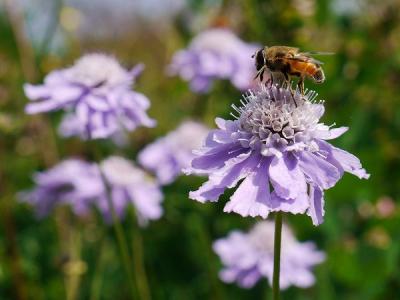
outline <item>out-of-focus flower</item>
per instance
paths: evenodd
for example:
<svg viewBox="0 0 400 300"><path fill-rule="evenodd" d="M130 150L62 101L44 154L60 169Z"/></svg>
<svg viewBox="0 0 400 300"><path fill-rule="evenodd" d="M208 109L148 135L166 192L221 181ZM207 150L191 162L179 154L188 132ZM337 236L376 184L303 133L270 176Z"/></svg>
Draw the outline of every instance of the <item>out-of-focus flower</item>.
<svg viewBox="0 0 400 300"><path fill-rule="evenodd" d="M122 217L128 205L133 204L140 224L145 225L148 220L152 220L160 218L163 212L161 204L163 199L163 195L157 183L143 171L124 158L116 156L112 156L105 160L101 164L101 169L108 186L109 192L97 202L98 206L105 216L110 220L111 214L109 204L106 197L110 196L115 210L118 216Z"/></svg>
<svg viewBox="0 0 400 300"><path fill-rule="evenodd" d="M375 226L367 232L364 238L371 246L382 249L387 249L392 241L386 229L380 226Z"/></svg>
<svg viewBox="0 0 400 300"><path fill-rule="evenodd" d="M105 138L124 130L131 131L140 126L155 127L155 121L149 118L146 112L150 105L149 99L142 94L131 90L131 86L137 76L143 70L143 65L138 65L130 71L125 70L113 57L102 54L88 54L77 60L73 66L62 70L54 71L47 75L43 85L36 85L26 84L24 87L26 95L32 102L26 106L26 112L30 114L53 111L62 109L68 112L61 126L62 134L66 136L75 135L90 139Z"/></svg>
<svg viewBox="0 0 400 300"><path fill-rule="evenodd" d="M383 218L387 218L391 217L395 214L396 210L396 205L392 198L387 196L383 196L379 198L376 204L376 210L379 217Z"/></svg>
<svg viewBox="0 0 400 300"><path fill-rule="evenodd" d="M82 125L77 119L76 115L73 113L68 113L64 115L64 116L58 128L58 132L61 136L66 137L72 137L76 136L84 140L88 138L87 131L82 126ZM119 130L107 137L114 142L114 144L120 147L126 147L129 143L129 137L126 131Z"/></svg>
<svg viewBox="0 0 400 300"><path fill-rule="evenodd" d="M228 283L236 282L239 286L246 288L252 288L261 277L266 277L272 285L274 253L273 240L274 242L274 222L262 221L247 233L239 231L234 231L229 234L227 238L217 240L213 245L214 250L220 257L224 266L223 270L220 273L221 280ZM315 279L311 271L312 267L324 261L325 257L324 253L317 250L313 242L298 242L290 230L285 224L282 229L282 250L281 257L280 288L285 289L292 285L299 287L305 288L314 284Z"/></svg>
<svg viewBox="0 0 400 300"><path fill-rule="evenodd" d="M164 137L160 138L153 143L147 146L139 153L138 158L139 163L147 169L155 173L158 180L161 184L170 184L176 177L180 175L183 168L189 167L191 161L194 157L192 151L200 147L202 142L207 135L208 129L202 124L192 121L185 121L176 129Z"/></svg>
<svg viewBox="0 0 400 300"><path fill-rule="evenodd" d="M203 93L208 91L215 79L229 79L235 87L241 90L245 90L253 85L253 78L255 75L255 69L253 61L251 57L259 47L255 45L245 43L227 29L211 29L201 33L193 39L187 50L181 50L174 55L172 62L168 69L170 74L178 74L185 80L190 82L190 86L193 91Z"/></svg>
<svg viewBox="0 0 400 300"><path fill-rule="evenodd" d="M191 168L187 170L188 174L193 173L207 174L210 179L197 190L190 193L190 198L201 202L216 201L226 188L232 188L243 180L224 208L224 212L235 212L243 216L259 216L266 218L271 211L289 212L294 214L307 212L316 226L323 222L324 208L323 191L334 186L345 171L362 178L369 178L357 157L326 142L343 134L348 128L332 128L318 122L324 111L324 104L315 102L316 93L310 90L303 98L297 91L293 96L289 89L274 86L268 87L262 86L260 90L249 92L242 101L242 107L234 107L238 114L235 121L215 119L219 128L210 132L202 149L196 152L197 157L193 159Z"/></svg>
<svg viewBox="0 0 400 300"><path fill-rule="evenodd" d="M367 201L363 201L358 205L357 210L359 214L361 217L366 219L369 218L374 215L375 209L373 205L369 202ZM345 213L346 215L348 214L346 213Z"/></svg>
<svg viewBox="0 0 400 300"><path fill-rule="evenodd" d="M145 225L147 221L160 218L162 214L161 204L163 196L158 184L143 171L124 158L113 156L101 162L100 166L94 163L90 163L75 159L70 159L62 162L49 170L36 174L34 180L36 186L33 190L21 193L20 197L22 201L32 204L40 217L46 216L58 205L70 205L75 214L82 216L87 214L91 208L97 207L107 221L111 221L111 212L108 199L109 196L118 217L122 218L129 204L133 204L140 224Z"/></svg>
<svg viewBox="0 0 400 300"><path fill-rule="evenodd" d="M68 159L48 170L34 175L34 181L36 185L34 189L30 191L20 193L21 200L31 204L35 207L39 217L43 217L49 214L57 205L66 204L71 206L74 212L78 215L83 215L87 214L91 206L95 200L104 193L104 185L101 179L100 173L96 164L89 163L76 159Z"/></svg>

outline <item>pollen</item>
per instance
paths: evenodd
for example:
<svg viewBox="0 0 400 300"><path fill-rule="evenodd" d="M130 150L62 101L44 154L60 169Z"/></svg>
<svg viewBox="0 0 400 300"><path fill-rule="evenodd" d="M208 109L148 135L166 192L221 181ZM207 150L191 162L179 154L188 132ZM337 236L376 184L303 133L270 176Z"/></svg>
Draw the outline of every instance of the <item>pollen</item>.
<svg viewBox="0 0 400 300"><path fill-rule="evenodd" d="M262 86L260 90L250 92L244 96L241 102L242 106L238 107L232 104L233 109L239 114L234 115L239 121L242 130L250 134L263 145L264 148L272 143L279 145L291 145L297 142L308 140L308 133L314 129L318 122L324 111L323 105L315 101L317 93L313 91L307 91L303 97L299 92L292 93L290 89L277 86L268 87Z"/></svg>

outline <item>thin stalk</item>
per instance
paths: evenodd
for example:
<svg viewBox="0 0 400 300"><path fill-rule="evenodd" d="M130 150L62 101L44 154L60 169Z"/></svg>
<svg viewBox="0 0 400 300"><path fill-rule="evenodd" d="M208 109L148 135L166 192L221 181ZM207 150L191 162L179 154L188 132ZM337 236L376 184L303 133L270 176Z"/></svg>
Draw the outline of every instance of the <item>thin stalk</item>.
<svg viewBox="0 0 400 300"><path fill-rule="evenodd" d="M36 77L36 70L34 53L33 48L28 39L24 31L24 27L25 25L24 20L23 11L21 7L17 1L9 0L5 0L4 3L5 12L9 20L13 33L17 47L18 52L20 60L22 72L26 80L33 81Z"/></svg>
<svg viewBox="0 0 400 300"><path fill-rule="evenodd" d="M273 280L273 300L279 300L280 298L280 286L279 282L280 278L280 264L281 248L281 244L282 222L282 212L277 212L275 218L275 224L274 245L274 259Z"/></svg>
<svg viewBox="0 0 400 300"><path fill-rule="evenodd" d="M133 256L135 272L135 277L140 300L151 300L151 295L148 282L144 261L143 248L143 241L140 229L137 224L134 224L135 229L133 235Z"/></svg>
<svg viewBox="0 0 400 300"><path fill-rule="evenodd" d="M40 58L39 59L45 55L48 51L59 26L60 13L63 6L63 0L54 0L53 7L53 12L49 22L46 27L44 37L39 48L40 49L38 52L40 56Z"/></svg>
<svg viewBox="0 0 400 300"><path fill-rule="evenodd" d="M96 300L100 299L101 290L103 278L102 277L104 269L105 252L104 247L105 249L105 239L106 238L102 237L98 250L98 255L96 261L96 265L93 278L91 285L91 287L90 300Z"/></svg>
<svg viewBox="0 0 400 300"><path fill-rule="evenodd" d="M84 263L81 259L82 243L81 231L76 224L80 224L74 219L70 235L69 252L70 260L67 266L65 271L66 275L66 286L67 300L74 300L78 299L79 291L79 287L82 275L85 271ZM73 218L75 216L70 216Z"/></svg>
<svg viewBox="0 0 400 300"><path fill-rule="evenodd" d="M104 183L106 187L106 197L111 214L112 218L113 226L116 236L119 249L121 256L121 262L124 266L128 279L132 299L135 299L136 292L135 289L134 278L131 267L133 266L131 258L129 254L129 250L127 241L124 234L123 229L115 210L111 197L110 189L102 173L102 178Z"/></svg>

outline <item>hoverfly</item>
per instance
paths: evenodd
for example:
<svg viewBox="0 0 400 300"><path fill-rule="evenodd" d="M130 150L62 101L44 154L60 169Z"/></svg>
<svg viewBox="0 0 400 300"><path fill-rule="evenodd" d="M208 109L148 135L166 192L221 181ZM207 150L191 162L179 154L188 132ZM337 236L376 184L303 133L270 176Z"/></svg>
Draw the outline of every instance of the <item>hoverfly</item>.
<svg viewBox="0 0 400 300"><path fill-rule="evenodd" d="M272 74L283 75L285 82L291 87L291 76L299 77L298 83L298 87L301 93L304 94L304 81L306 77L311 79L316 83L323 83L325 79L325 75L321 66L323 63L313 58L312 55L330 55L334 53L320 52L300 52L299 48L284 46L275 46L269 47L265 46L265 47L255 52L252 58L255 58L255 65L257 70L257 74L255 78L259 78L263 82L263 74L267 68Z"/></svg>

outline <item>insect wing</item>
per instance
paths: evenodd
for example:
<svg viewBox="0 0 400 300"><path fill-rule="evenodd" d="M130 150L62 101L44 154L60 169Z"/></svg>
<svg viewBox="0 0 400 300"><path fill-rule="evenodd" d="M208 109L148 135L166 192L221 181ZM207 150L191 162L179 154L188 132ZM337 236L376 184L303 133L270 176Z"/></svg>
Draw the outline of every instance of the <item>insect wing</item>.
<svg viewBox="0 0 400 300"><path fill-rule="evenodd" d="M289 60L302 62L309 63L313 63L318 65L322 65L324 63L322 62L310 57L305 57L303 56L299 57L295 56L297 57L288 57L285 59Z"/></svg>
<svg viewBox="0 0 400 300"><path fill-rule="evenodd" d="M319 65L325 64L324 63L312 57L305 55L304 56L304 52L293 57L287 57L288 60L293 60L302 62L313 63Z"/></svg>
<svg viewBox="0 0 400 300"><path fill-rule="evenodd" d="M328 52L312 51L306 51L308 52L304 52L300 53L307 56L308 54L309 56L316 55L333 55L336 53L332 52Z"/></svg>

